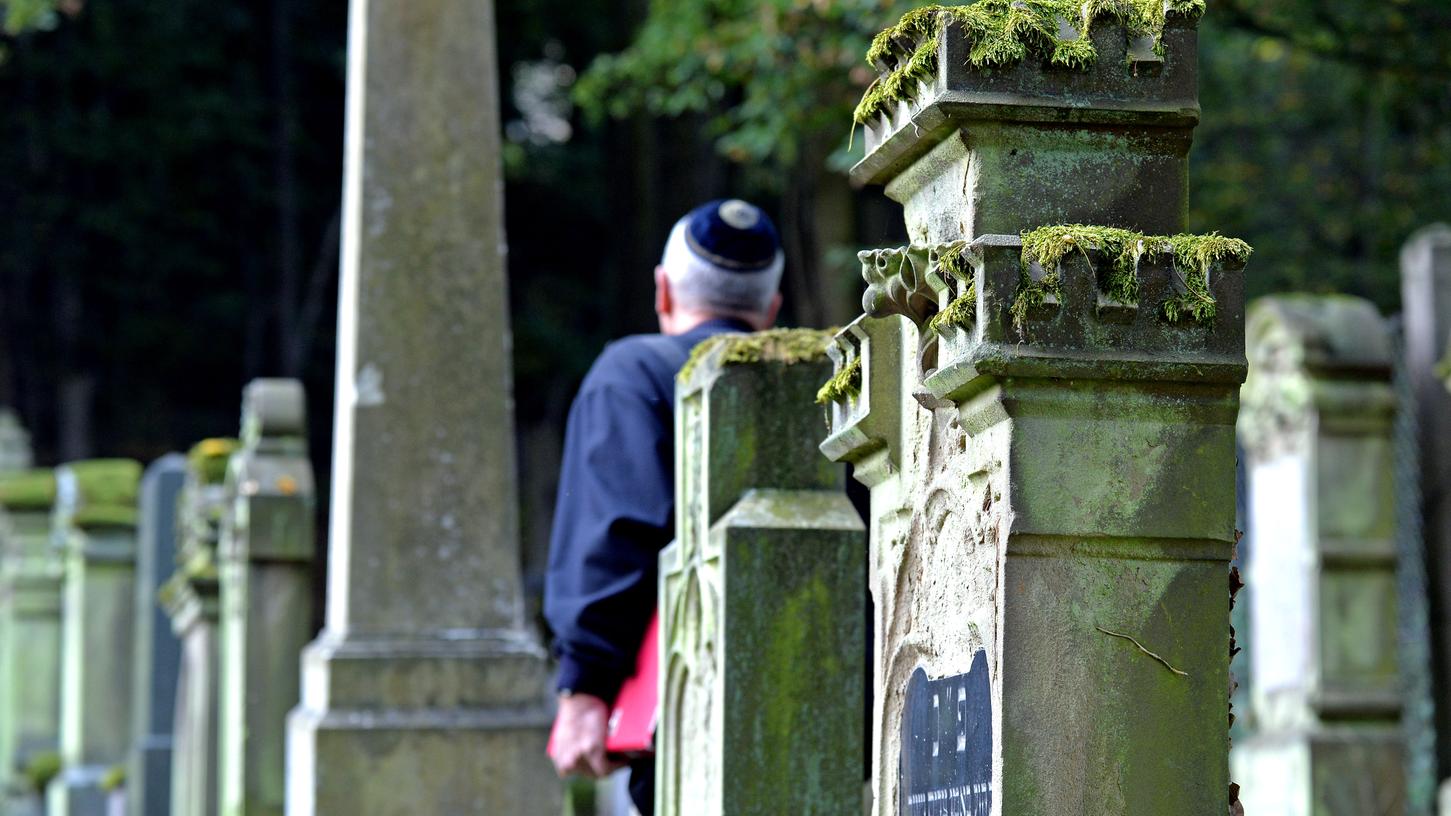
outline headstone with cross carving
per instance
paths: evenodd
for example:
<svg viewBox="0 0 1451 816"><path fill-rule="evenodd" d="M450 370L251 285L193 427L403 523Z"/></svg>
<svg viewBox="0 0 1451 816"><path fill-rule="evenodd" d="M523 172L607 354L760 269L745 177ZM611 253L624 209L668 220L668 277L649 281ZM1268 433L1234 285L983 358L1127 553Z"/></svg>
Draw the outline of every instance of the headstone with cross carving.
<svg viewBox="0 0 1451 816"><path fill-rule="evenodd" d="M142 467L130 460L90 460L61 465L56 474L57 492L52 525L53 545L61 550L65 565L62 633L60 771L48 786L48 813L52 816L98 816L104 812L110 782L125 767L132 741L133 622L135 611L135 577L137 494Z"/></svg>
<svg viewBox="0 0 1451 816"><path fill-rule="evenodd" d="M676 540L661 553L661 723L657 738L657 813L668 816L762 813L852 813L860 810L862 778L865 542L860 520L841 488L842 472L814 450L825 432L812 397L830 368L824 353L830 334L811 330L780 330L759 334L718 336L698 346L678 380L676 401Z"/></svg>
<svg viewBox="0 0 1451 816"><path fill-rule="evenodd" d="M1243 267L1250 248L1223 236L1183 236L1187 197L1187 153L1197 119L1196 32L1202 2L1094 4L991 1L965 7L920 9L877 40L869 57L884 71L858 110L867 152L852 174L904 204L910 246L863 253L865 314L841 331L831 351L838 372L826 387L832 431L821 450L850 463L872 494L870 574L876 614L873 773L874 814L1213 814L1229 813L1234 797L1228 774L1230 562L1234 550L1236 408L1243 373Z"/></svg>
<svg viewBox="0 0 1451 816"><path fill-rule="evenodd" d="M219 748L221 812L224 816L281 816L284 809L286 717L300 699L298 663L302 649L316 632L313 576L315 495L313 473L307 451L305 395L300 381L289 379L257 379L248 384L243 395L240 450L232 457L227 476L230 504L223 519L219 552L221 575L220 743Z"/></svg>

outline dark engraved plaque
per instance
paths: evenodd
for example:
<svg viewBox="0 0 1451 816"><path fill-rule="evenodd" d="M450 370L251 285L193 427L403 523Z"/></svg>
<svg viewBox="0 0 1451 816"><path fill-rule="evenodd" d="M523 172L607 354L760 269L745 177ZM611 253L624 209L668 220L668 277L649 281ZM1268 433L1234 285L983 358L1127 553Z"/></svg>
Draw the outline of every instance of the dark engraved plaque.
<svg viewBox="0 0 1451 816"><path fill-rule="evenodd" d="M985 652L979 649L967 674L933 680L919 667L909 679L902 726L899 803L899 816L989 816L992 805L992 704Z"/></svg>

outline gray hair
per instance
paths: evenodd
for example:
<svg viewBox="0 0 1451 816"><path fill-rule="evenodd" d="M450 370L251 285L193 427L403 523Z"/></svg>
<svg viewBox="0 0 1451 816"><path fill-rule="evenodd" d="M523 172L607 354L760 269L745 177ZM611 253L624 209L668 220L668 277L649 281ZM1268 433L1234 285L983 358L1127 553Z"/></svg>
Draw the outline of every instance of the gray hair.
<svg viewBox="0 0 1451 816"><path fill-rule="evenodd" d="M764 269L752 271L731 270L709 262L691 250L686 239L688 217L675 223L660 262L676 299L683 307L724 314L759 314L766 311L778 290L784 267L784 253L778 250L774 261Z"/></svg>

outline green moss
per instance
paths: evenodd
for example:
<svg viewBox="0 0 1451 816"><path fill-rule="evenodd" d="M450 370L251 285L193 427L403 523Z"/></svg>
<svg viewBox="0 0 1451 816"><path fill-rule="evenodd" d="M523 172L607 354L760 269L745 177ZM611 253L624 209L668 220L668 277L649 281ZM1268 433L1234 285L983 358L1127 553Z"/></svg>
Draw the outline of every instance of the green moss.
<svg viewBox="0 0 1451 816"><path fill-rule="evenodd" d="M964 245L950 249L938 257L937 264L939 272L949 274L963 282L960 295L928 322L927 331L929 335L939 334L941 329L947 326L970 327L976 320L976 300L977 296L973 271L967 260Z"/></svg>
<svg viewBox="0 0 1451 816"><path fill-rule="evenodd" d="M10 510L47 510L53 505L56 493L55 473L49 469L35 469L0 477L0 505Z"/></svg>
<svg viewBox="0 0 1451 816"><path fill-rule="evenodd" d="M1436 366L1434 371L1437 377L1447 381L1449 386L1451 386L1451 350L1448 350L1447 356L1440 361Z"/></svg>
<svg viewBox="0 0 1451 816"><path fill-rule="evenodd" d="M816 404L825 405L859 395L862 384L862 366L861 357L852 360L847 366L836 372L834 376L821 386L816 396Z"/></svg>
<svg viewBox="0 0 1451 816"><path fill-rule="evenodd" d="M1167 300L1163 308L1163 317L1170 322L1211 319L1215 314L1214 301L1208 290L1208 271L1214 263L1230 258L1245 261L1252 252L1251 247L1241 240L1223 237L1216 233L1205 235L1148 236L1132 230L1074 224L1045 227L1023 233L1023 267L1019 288L1010 309L1015 325L1021 328L1030 308L1045 301L1047 295L1061 296L1061 262L1071 253L1101 252L1110 259L1109 267L1099 270L1099 287L1112 298L1128 305L1138 302L1138 263L1145 253L1172 253L1173 271L1183 281L1186 291ZM1034 282L1026 269L1033 263L1039 264L1046 273L1042 280Z"/></svg>
<svg viewBox="0 0 1451 816"><path fill-rule="evenodd" d="M31 756L24 766L23 773L32 790L43 795L51 780L58 775L62 768L62 761L60 755L55 752L40 752Z"/></svg>
<svg viewBox="0 0 1451 816"><path fill-rule="evenodd" d="M231 455L238 447L238 440L230 438L213 438L200 441L192 447L188 454L188 465L191 470L198 474L204 484L219 484L224 481L228 462Z"/></svg>
<svg viewBox="0 0 1451 816"><path fill-rule="evenodd" d="M82 503L89 505L135 505L142 470L140 464L132 460L118 459L99 459L76 462L66 465L67 470L74 476Z"/></svg>
<svg viewBox="0 0 1451 816"><path fill-rule="evenodd" d="M780 362L788 365L825 359L825 350L836 333L836 329L782 328L747 334L724 334L716 335L697 344L677 375L677 382L687 382L703 359L717 349L723 348L718 364L722 366L768 362Z"/></svg>
<svg viewBox="0 0 1451 816"><path fill-rule="evenodd" d="M136 527L138 522L138 512L135 506L103 505L79 507L72 516L72 522L77 528L84 529L111 527Z"/></svg>
<svg viewBox="0 0 1451 816"><path fill-rule="evenodd" d="M930 82L937 73L937 51L942 31L952 24L960 25L969 44L968 65L981 69L1007 66L1035 56L1052 65L1084 71L1098 59L1089 34L1093 25L1106 19L1120 22L1132 36L1154 36L1156 51L1161 50L1159 41L1168 16L1199 17L1204 11L1204 0L997 0L980 0L972 5L952 6L933 5L910 11L895 25L877 35L867 53L867 63L895 66L867 89L853 117L861 125L890 110L894 103L911 97L918 82ZM1067 40L1060 36L1060 19L1077 30L1077 36ZM912 51L902 59L895 59L901 43L913 43Z"/></svg>
<svg viewBox="0 0 1451 816"><path fill-rule="evenodd" d="M116 791L120 789L124 786L127 776L126 767L123 765L114 765L108 769L101 779L99 783L102 790L108 792Z"/></svg>

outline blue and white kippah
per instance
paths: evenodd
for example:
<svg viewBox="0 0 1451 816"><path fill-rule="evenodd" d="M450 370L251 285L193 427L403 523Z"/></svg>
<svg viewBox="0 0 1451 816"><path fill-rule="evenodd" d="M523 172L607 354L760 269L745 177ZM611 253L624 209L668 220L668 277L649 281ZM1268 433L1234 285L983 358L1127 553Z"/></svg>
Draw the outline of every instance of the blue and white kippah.
<svg viewBox="0 0 1451 816"><path fill-rule="evenodd" d="M784 255L775 226L764 212L750 203L736 199L710 201L694 209L676 223L667 243L661 264L673 286L686 300L730 311L757 312L765 309L777 291L784 266Z"/></svg>

